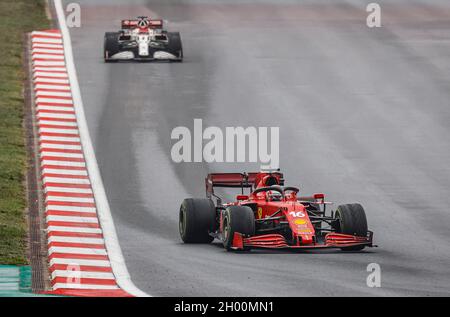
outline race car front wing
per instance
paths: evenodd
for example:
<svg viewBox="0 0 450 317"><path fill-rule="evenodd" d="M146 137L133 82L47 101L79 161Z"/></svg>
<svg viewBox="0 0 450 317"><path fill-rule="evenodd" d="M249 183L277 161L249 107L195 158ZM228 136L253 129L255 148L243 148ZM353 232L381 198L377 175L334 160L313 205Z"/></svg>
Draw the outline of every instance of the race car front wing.
<svg viewBox="0 0 450 317"><path fill-rule="evenodd" d="M125 50L106 58L109 61L182 61L182 56L180 52L176 56L170 52L162 51L153 51L147 56L140 56L138 53L131 50Z"/></svg>
<svg viewBox="0 0 450 317"><path fill-rule="evenodd" d="M289 245L283 235L279 234L268 234L249 237L245 237L241 234L236 232L233 237L233 241L231 249L237 250L241 250L254 248L275 249L314 249L337 248L343 248L364 245L364 246L373 247L373 231L368 231L367 236L363 237L345 234L331 232L325 235L324 242L305 245Z"/></svg>

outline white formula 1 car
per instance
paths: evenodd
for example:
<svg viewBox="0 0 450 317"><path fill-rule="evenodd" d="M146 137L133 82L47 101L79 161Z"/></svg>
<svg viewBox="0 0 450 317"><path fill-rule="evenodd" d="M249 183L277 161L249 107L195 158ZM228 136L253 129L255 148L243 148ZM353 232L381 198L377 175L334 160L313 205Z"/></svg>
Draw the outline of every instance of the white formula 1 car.
<svg viewBox="0 0 450 317"><path fill-rule="evenodd" d="M105 33L104 42L104 58L105 62L112 62L124 60L152 61L156 60L173 61L181 62L183 59L183 53L181 39L179 32L169 32L163 28L163 20L157 19L152 19L143 16L132 20L122 20L122 29L118 32L109 32Z"/></svg>

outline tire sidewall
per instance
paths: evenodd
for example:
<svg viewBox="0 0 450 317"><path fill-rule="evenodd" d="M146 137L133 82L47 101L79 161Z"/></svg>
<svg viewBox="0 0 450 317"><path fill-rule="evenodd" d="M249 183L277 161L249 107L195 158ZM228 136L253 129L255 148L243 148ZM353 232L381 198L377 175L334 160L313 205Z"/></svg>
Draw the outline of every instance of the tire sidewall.
<svg viewBox="0 0 450 317"><path fill-rule="evenodd" d="M181 239L186 243L210 243L215 239L209 234L215 231L216 226L215 207L213 203L210 199L194 199L190 198L184 200L180 206L179 215L179 230Z"/></svg>
<svg viewBox="0 0 450 317"><path fill-rule="evenodd" d="M368 230L367 223L367 219L363 207L359 204L347 204L345 205L341 205L337 208L336 212L336 216L339 220L339 233L348 234L358 236L366 236ZM344 251L358 251L364 249L365 245L358 245L356 246L341 248Z"/></svg>
<svg viewBox="0 0 450 317"><path fill-rule="evenodd" d="M109 58L114 55L114 54L119 53L119 48L118 41L119 33L117 32L106 32L104 38L104 57L105 61L113 61L109 59L107 59ZM107 57L107 51L108 53L108 58Z"/></svg>
<svg viewBox="0 0 450 317"><path fill-rule="evenodd" d="M255 223L253 210L249 207L245 206L231 206L226 208L224 218L224 225L222 235L223 244L226 249L230 250L232 246L234 235L237 232L242 234L245 236L253 236L255 233Z"/></svg>
<svg viewBox="0 0 450 317"><path fill-rule="evenodd" d="M168 34L169 40L168 51L173 54L180 54L177 56L181 59L183 59L183 53L181 37L179 32L169 32Z"/></svg>

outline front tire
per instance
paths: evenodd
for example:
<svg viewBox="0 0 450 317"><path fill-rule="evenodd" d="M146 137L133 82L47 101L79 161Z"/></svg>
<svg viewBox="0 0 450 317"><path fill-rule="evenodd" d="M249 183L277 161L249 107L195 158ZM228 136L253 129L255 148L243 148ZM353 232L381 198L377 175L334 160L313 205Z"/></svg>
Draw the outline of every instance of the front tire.
<svg viewBox="0 0 450 317"><path fill-rule="evenodd" d="M177 62L182 62L183 60L183 51L180 33L178 32L169 32L168 35L169 42L168 45L168 52L178 57L179 59L175 61Z"/></svg>
<svg viewBox="0 0 450 317"><path fill-rule="evenodd" d="M340 233L358 236L361 237L366 237L368 230L367 220L365 212L363 208L360 204L354 203L356 204L347 204L338 206L335 216L338 220L338 225L337 232ZM341 248L341 250L346 251L358 251L363 249L366 247L363 245Z"/></svg>
<svg viewBox="0 0 450 317"><path fill-rule="evenodd" d="M245 206L231 206L226 209L225 214L223 220L223 230L222 234L223 244L226 250L230 250L232 246L233 241L234 233L240 233L246 236L253 236L255 233L255 221L254 214L253 210L249 207Z"/></svg>
<svg viewBox="0 0 450 317"><path fill-rule="evenodd" d="M118 61L116 60L111 59L112 56L120 52L118 40L119 38L119 33L117 32L107 32L106 34L105 32L104 43L104 60L106 63L110 62L114 62Z"/></svg>
<svg viewBox="0 0 450 317"><path fill-rule="evenodd" d="M209 233L215 231L216 216L216 212L214 204L210 199L191 199L186 199L182 202L179 213L179 229L181 238L184 243L210 243L215 239Z"/></svg>

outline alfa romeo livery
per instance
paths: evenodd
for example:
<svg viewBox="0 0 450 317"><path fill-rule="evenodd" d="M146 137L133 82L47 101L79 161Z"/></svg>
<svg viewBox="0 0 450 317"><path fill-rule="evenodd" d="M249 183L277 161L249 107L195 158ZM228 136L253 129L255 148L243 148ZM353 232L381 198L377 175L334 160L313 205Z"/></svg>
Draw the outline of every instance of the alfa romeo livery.
<svg viewBox="0 0 450 317"><path fill-rule="evenodd" d="M159 19L152 19L142 16L132 20L122 20L121 26L121 30L117 32L109 32L105 33L104 42L104 58L105 62L109 62L129 60L144 61L152 61L156 60L175 61L181 62L183 59L183 52L181 38L179 32L169 32L163 28L163 20Z"/></svg>

